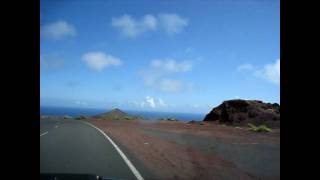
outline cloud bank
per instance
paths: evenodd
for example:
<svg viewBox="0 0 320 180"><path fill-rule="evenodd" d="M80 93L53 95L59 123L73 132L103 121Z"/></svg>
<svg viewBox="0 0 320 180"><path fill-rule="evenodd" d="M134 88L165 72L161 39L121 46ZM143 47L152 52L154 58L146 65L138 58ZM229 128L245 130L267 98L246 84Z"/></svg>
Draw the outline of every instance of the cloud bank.
<svg viewBox="0 0 320 180"><path fill-rule="evenodd" d="M141 102L139 104L141 108L160 108L167 107L167 104L160 98L155 98L150 96L146 96L144 100Z"/></svg>
<svg viewBox="0 0 320 180"><path fill-rule="evenodd" d="M60 21L55 22L43 25L44 26L40 26L40 32L41 36L45 37L45 38L57 40L61 39L65 37L72 37L76 36L76 30L74 26L70 24L65 21L60 20Z"/></svg>
<svg viewBox="0 0 320 180"><path fill-rule="evenodd" d="M125 14L119 17L113 17L111 21L111 26L119 30L120 30L121 34L127 37L133 38L150 31L162 30L169 35L180 33L189 23L188 19L182 17L176 14L165 13L161 13L157 15L155 15L149 14L145 15L141 18L140 19L132 17L131 15Z"/></svg>
<svg viewBox="0 0 320 180"><path fill-rule="evenodd" d="M159 21L162 26L162 27L165 31L167 33L170 35L178 33L182 31L189 23L188 19L178 16L180 15L174 14L168 14L162 13L158 15Z"/></svg>
<svg viewBox="0 0 320 180"><path fill-rule="evenodd" d="M89 67L90 68L96 71L101 71L106 68L112 66L118 66L122 65L122 61L120 59L108 54L106 54L102 52L87 52L89 53L85 53L82 57L83 60Z"/></svg>
<svg viewBox="0 0 320 180"><path fill-rule="evenodd" d="M157 25L157 21L155 17L152 15L146 15L141 19L139 20L135 19L129 15L125 15L127 14L124 15L116 18L112 18L112 26L119 29L123 35L127 36L128 37L135 37L143 33L148 31L152 31L156 30Z"/></svg>
<svg viewBox="0 0 320 180"><path fill-rule="evenodd" d="M148 70L143 73L142 74L145 85L154 89L166 92L179 92L183 89L189 88L188 87L188 86L176 79L172 78L173 75L177 73L182 73L186 72L191 71L192 67L192 66L191 62L185 61L180 61L180 62L174 59L168 58L166 59L158 59L152 60L148 69Z"/></svg>
<svg viewBox="0 0 320 180"><path fill-rule="evenodd" d="M191 70L192 66L193 65L189 62L185 61L181 62L177 62L176 60L169 58L165 59L156 59L151 61L151 67L155 68L168 72L186 72Z"/></svg>
<svg viewBox="0 0 320 180"><path fill-rule="evenodd" d="M277 61L271 64L269 64L265 65L262 69L256 71L255 74L258 77L260 77L272 83L276 84L280 84L280 59L277 60Z"/></svg>
<svg viewBox="0 0 320 180"><path fill-rule="evenodd" d="M60 57L56 55L43 55L41 56L40 54L40 67L44 69L43 70L47 71L50 70L57 70L63 67L65 63L65 61Z"/></svg>
<svg viewBox="0 0 320 180"><path fill-rule="evenodd" d="M280 84L280 59L278 59L273 63L267 64L265 65L261 68L255 66L251 64L244 64L237 67L237 70L240 71L245 71L252 72L252 74L256 77L263 79L271 83L278 85Z"/></svg>

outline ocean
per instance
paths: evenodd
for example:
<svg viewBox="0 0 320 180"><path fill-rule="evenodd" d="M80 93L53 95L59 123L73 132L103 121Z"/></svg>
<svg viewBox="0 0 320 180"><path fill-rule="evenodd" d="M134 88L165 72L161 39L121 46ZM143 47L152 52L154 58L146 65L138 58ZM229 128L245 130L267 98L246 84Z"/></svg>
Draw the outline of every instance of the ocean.
<svg viewBox="0 0 320 180"><path fill-rule="evenodd" d="M67 115L72 117L76 117L82 115L90 116L99 114L104 113L110 111L110 109L101 109L81 108L60 107L48 107L40 106L40 115L44 115L61 116ZM147 119L153 120L161 118L174 118L183 121L190 121L192 120L199 121L203 120L205 114L180 113L168 112L158 112L142 111L122 110L130 115L139 116L141 116Z"/></svg>

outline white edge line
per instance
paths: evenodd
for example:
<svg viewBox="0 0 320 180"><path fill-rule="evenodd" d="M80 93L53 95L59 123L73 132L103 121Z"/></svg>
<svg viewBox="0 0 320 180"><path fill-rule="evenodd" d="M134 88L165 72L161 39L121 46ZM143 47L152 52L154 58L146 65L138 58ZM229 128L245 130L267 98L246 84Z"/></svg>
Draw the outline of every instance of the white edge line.
<svg viewBox="0 0 320 180"><path fill-rule="evenodd" d="M48 131L47 131L44 133L40 134L40 137L48 133Z"/></svg>
<svg viewBox="0 0 320 180"><path fill-rule="evenodd" d="M97 127L87 122L83 121L82 122L87 124L96 129L106 137L114 147L123 159L130 169L135 176L138 180L144 180L140 173L138 171L126 156L121 150L113 141L111 138L100 129Z"/></svg>

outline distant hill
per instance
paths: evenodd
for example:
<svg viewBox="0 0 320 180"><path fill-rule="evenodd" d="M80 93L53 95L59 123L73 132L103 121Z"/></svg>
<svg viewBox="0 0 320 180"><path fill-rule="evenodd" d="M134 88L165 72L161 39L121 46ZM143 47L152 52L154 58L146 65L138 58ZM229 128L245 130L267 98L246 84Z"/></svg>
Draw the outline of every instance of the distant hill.
<svg viewBox="0 0 320 180"><path fill-rule="evenodd" d="M121 110L117 108L114 109L108 112L104 113L94 116L94 118L103 119L111 119L116 120L125 118L129 117L129 115Z"/></svg>
<svg viewBox="0 0 320 180"><path fill-rule="evenodd" d="M210 121L217 122L225 124L234 125L246 125L250 123L257 125L261 125L264 124L271 127L280 127L280 105L276 103L273 104L269 103L265 103L261 101L257 100L249 100L236 99L232 100L225 101L217 107L213 108L211 112L206 115L203 121Z"/></svg>

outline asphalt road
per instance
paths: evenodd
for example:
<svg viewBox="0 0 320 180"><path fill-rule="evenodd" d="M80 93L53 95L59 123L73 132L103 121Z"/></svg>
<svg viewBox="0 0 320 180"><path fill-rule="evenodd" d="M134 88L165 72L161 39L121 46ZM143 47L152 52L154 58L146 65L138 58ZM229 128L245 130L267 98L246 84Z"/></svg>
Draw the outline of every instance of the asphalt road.
<svg viewBox="0 0 320 180"><path fill-rule="evenodd" d="M119 179L137 179L137 178L116 149L104 135L96 129L81 121L62 119L47 119L45 120L40 120L40 173L63 173L86 174L94 174L110 178Z"/></svg>

